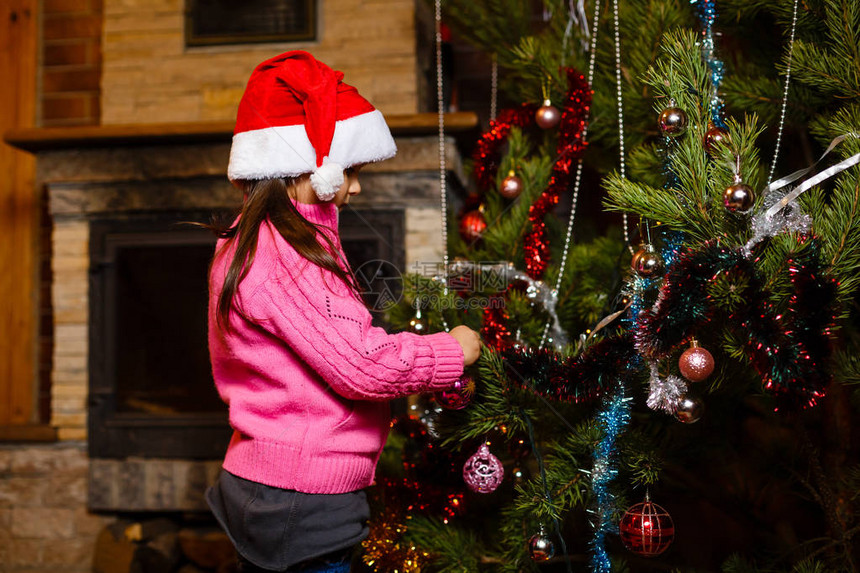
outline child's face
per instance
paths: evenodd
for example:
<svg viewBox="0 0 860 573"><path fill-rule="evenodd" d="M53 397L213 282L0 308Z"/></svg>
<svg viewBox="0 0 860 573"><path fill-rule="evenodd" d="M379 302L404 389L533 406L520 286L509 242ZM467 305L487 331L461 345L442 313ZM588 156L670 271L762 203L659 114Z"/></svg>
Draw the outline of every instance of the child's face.
<svg viewBox="0 0 860 573"><path fill-rule="evenodd" d="M361 187L358 178L358 173L362 166L357 165L344 170L344 183L338 190L333 200L336 206L340 208L349 203L350 197L354 195L358 195L361 191Z"/></svg>
<svg viewBox="0 0 860 573"><path fill-rule="evenodd" d="M344 182L336 192L335 196L331 201L339 208L348 203L351 196L359 194L361 189L358 179L358 172L363 165L357 165L344 170ZM310 174L305 174L297 179L294 185L290 186L287 191L291 198L301 203L310 204L317 204L321 202L312 187L310 181Z"/></svg>

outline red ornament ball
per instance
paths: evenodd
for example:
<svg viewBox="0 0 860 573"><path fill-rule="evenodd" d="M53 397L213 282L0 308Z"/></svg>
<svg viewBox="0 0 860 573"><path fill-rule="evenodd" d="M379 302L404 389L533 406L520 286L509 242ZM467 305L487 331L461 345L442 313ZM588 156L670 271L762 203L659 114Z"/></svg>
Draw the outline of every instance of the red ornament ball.
<svg viewBox="0 0 860 573"><path fill-rule="evenodd" d="M725 142L728 136L728 131L723 128L717 127L711 127L704 135L703 141L706 152L711 156L716 150L717 146Z"/></svg>
<svg viewBox="0 0 860 573"><path fill-rule="evenodd" d="M536 124L543 129L551 129L558 125L561 119L561 112L548 100L544 100L543 104L537 111L535 115Z"/></svg>
<svg viewBox="0 0 860 573"><path fill-rule="evenodd" d="M479 240L484 232L487 228L487 222L482 212L478 209L468 212L463 215L460 222L459 229L460 235L463 240L469 242L474 242Z"/></svg>
<svg viewBox="0 0 860 573"><path fill-rule="evenodd" d="M507 199L513 199L519 196L523 189L523 181L515 175L515 171L511 170L502 182L500 188L500 194Z"/></svg>
<svg viewBox="0 0 860 573"><path fill-rule="evenodd" d="M660 506L649 501L645 501L634 505L627 510L621 520L619 526L621 540L627 550L642 556L651 557L659 555L666 551L673 541L674 537L674 523L668 512Z"/></svg>
<svg viewBox="0 0 860 573"><path fill-rule="evenodd" d="M464 408L470 404L475 391L475 381L468 375L463 375L455 384L453 388L446 390L434 393L434 399L441 407L451 410L459 410Z"/></svg>
<svg viewBox="0 0 860 573"><path fill-rule="evenodd" d="M714 370L715 364L712 354L707 350L701 347L695 345L683 352L678 361L679 370L683 377L692 382L701 382L710 376Z"/></svg>
<svg viewBox="0 0 860 573"><path fill-rule="evenodd" d="M490 493L496 490L503 480L504 474L504 469L500 460L490 452L486 443L483 443L475 454L468 459L463 468L463 477L466 484L471 491L478 493Z"/></svg>

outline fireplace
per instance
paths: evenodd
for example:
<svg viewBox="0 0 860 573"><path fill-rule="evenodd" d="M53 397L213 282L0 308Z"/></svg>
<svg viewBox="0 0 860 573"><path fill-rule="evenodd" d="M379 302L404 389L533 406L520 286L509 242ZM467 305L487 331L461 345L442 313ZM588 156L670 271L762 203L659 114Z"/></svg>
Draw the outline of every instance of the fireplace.
<svg viewBox="0 0 860 573"><path fill-rule="evenodd" d="M230 437L225 405L220 400L212 380L207 347L207 270L215 246L213 233L193 224L209 222L212 212L175 211L92 218L90 222L90 271L89 452L95 458L148 457L190 459L216 459L224 454ZM341 239L353 269L377 259L403 268L404 209L361 209L343 211L341 218Z"/></svg>
<svg viewBox="0 0 860 573"><path fill-rule="evenodd" d="M223 452L229 439L226 412L212 384L206 347L206 271L214 246L213 235L204 229L178 224L182 221L206 221L206 214L189 212L167 212L90 220L90 241L89 452L95 458L124 458L130 456L173 458L210 459Z"/></svg>
<svg viewBox="0 0 860 573"><path fill-rule="evenodd" d="M219 124L45 129L16 134L10 142L38 154L37 178L47 192L52 228L52 296L53 316L52 422L63 440L87 439L90 458L89 509L99 511L205 511L202 493L217 473L230 434L225 409L215 393L209 370L205 328L205 276L214 241L209 232L180 222L208 220L211 213L236 210L242 195L225 180L231 126ZM434 134L436 114L390 118L399 150L396 158L362 170L362 191L341 214L341 236L353 268L370 259L387 261L403 270L413 268L416 262L440 261L441 243L439 203L438 142ZM446 159L451 197L462 193L461 163L453 139L449 139ZM455 114L446 125L469 138L476 121L472 114Z"/></svg>

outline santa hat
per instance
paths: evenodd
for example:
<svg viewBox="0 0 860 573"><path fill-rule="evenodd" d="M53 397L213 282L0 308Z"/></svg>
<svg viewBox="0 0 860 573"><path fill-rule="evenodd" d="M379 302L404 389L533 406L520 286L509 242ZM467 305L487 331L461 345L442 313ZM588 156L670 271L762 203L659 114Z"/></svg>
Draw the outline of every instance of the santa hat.
<svg viewBox="0 0 860 573"><path fill-rule="evenodd" d="M383 116L351 86L343 83L343 73L333 70L305 51L291 51L265 61L256 67L251 76L239 105L228 167L228 176L231 181L291 177L311 173L311 183L320 200L331 200L343 182L343 170L353 165L383 160L395 156L396 146Z"/></svg>

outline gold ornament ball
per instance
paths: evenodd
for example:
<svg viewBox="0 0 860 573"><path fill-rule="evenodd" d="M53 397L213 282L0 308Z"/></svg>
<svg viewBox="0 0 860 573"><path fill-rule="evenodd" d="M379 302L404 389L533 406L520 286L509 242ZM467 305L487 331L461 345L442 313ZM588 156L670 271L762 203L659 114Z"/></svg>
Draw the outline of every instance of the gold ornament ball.
<svg viewBox="0 0 860 573"><path fill-rule="evenodd" d="M749 210L753 205L755 201L755 192L751 187L743 183L738 182L729 186L724 190L723 197L723 202L726 209L731 212L744 212Z"/></svg>
<svg viewBox="0 0 860 573"><path fill-rule="evenodd" d="M676 137L681 135L686 131L688 123L688 118L685 111L676 107L671 107L662 111L658 117L658 124L663 135L671 137Z"/></svg>
<svg viewBox="0 0 860 573"><path fill-rule="evenodd" d="M419 316L415 316L410 320L409 325L409 330L417 334L424 334L427 330L427 326L426 322L423 318Z"/></svg>
<svg viewBox="0 0 860 573"><path fill-rule="evenodd" d="M561 121L561 113L558 108L557 108L551 104L550 100L545 100L542 106L537 111L535 117L536 123L543 129L550 129L555 127Z"/></svg>

